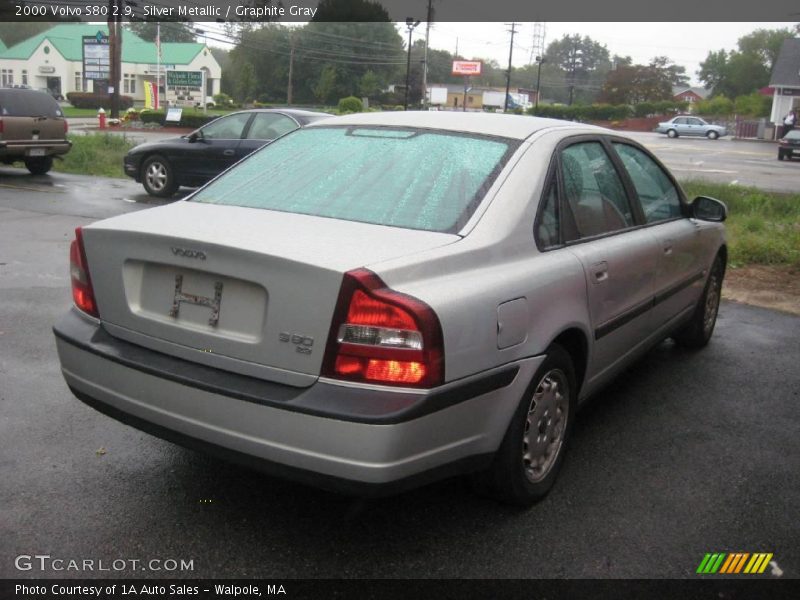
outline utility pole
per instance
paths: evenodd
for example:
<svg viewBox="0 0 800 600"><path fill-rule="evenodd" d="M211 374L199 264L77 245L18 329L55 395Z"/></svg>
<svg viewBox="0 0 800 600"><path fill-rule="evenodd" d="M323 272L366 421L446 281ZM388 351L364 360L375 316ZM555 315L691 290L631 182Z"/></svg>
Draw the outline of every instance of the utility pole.
<svg viewBox="0 0 800 600"><path fill-rule="evenodd" d="M432 18L432 0L428 0L426 20L426 32L423 65L423 105L426 110L429 104L429 98L427 86L428 60L428 56L429 36Z"/></svg>
<svg viewBox="0 0 800 600"><path fill-rule="evenodd" d="M121 46L122 42L119 24L120 16L116 14L118 9L117 0L109 0L109 14L107 23L109 32L110 81L111 93L111 118L119 119L119 90L121 75Z"/></svg>
<svg viewBox="0 0 800 600"><path fill-rule="evenodd" d="M414 28L419 25L420 21L414 21L413 17L406 17L406 25L408 29L408 43L407 66L406 80L405 95L404 110L408 111L410 80L410 65L411 53L412 35Z"/></svg>
<svg viewBox="0 0 800 600"><path fill-rule="evenodd" d="M511 36L511 40L510 45L508 67L506 81L506 85L504 107L503 112L506 113L508 106L508 101L510 89L510 84L512 65L512 59L513 51L514 39L516 23L512 21L510 30Z"/></svg>
<svg viewBox="0 0 800 600"><path fill-rule="evenodd" d="M295 38L294 31L289 31L290 45L290 50L289 67L288 76L287 99L287 105L291 106L293 99L293 66L295 50Z"/></svg>
<svg viewBox="0 0 800 600"><path fill-rule="evenodd" d="M544 57L545 51L546 23L535 22L534 25L534 32L531 51L531 59L528 63L533 62L534 57L537 64L537 75L535 88L536 92L535 105L537 109L541 95L540 89L541 75L541 71L542 65L545 61Z"/></svg>

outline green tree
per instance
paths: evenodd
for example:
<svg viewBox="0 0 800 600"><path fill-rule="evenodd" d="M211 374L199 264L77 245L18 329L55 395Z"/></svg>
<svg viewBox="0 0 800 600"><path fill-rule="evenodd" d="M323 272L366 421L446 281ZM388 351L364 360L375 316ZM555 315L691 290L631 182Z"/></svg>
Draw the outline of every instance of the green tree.
<svg viewBox="0 0 800 600"><path fill-rule="evenodd" d="M697 74L701 81L714 93L721 88L727 76L728 70L728 53L724 50L720 50L716 52L709 52L707 59L700 64L700 69Z"/></svg>
<svg viewBox="0 0 800 600"><path fill-rule="evenodd" d="M318 80L314 86L314 94L318 102L323 103L332 102L336 93L337 79L337 72L336 67L329 65L325 65Z"/></svg>
<svg viewBox="0 0 800 600"><path fill-rule="evenodd" d="M326 66L335 67L335 84L331 97L335 99L357 94L363 77L369 71L373 72L379 82L398 83L405 80L405 54L402 38L391 22L316 22L312 21L302 28L295 43L296 79L301 87L297 93L311 97L319 97L315 88Z"/></svg>
<svg viewBox="0 0 800 600"><path fill-rule="evenodd" d="M225 49L217 47L210 47L210 52L220 66L222 75L220 91L231 96L235 95L235 89L236 85L235 72L230 57L230 52Z"/></svg>
<svg viewBox="0 0 800 600"><path fill-rule="evenodd" d="M606 47L588 37L575 34L564 36L559 40L550 43L544 55L545 62L556 67L563 73L566 86L566 100L569 105L576 101L584 103L591 102L597 95L607 74L611 67L610 55Z"/></svg>
<svg viewBox="0 0 800 600"><path fill-rule="evenodd" d="M384 86L381 83L377 75L371 70L367 70L365 74L362 77L359 84L359 92L361 96L372 98L376 97L382 90Z"/></svg>
<svg viewBox="0 0 800 600"><path fill-rule="evenodd" d="M0 37L7 47L13 46L40 33L53 27L56 23L48 22L29 21L31 22L10 22L0 23Z"/></svg>
<svg viewBox="0 0 800 600"><path fill-rule="evenodd" d="M659 56L652 59L648 65L622 65L608 73L599 101L612 104L638 104L644 102L655 102L671 99L673 86L688 84L688 79L685 73L685 68L671 63L669 57Z"/></svg>
<svg viewBox="0 0 800 600"><path fill-rule="evenodd" d="M256 80L255 69L251 63L248 62L243 64L238 74L236 90L236 97L242 102L247 102L253 100L256 94Z"/></svg>
<svg viewBox="0 0 800 600"><path fill-rule="evenodd" d="M791 29L780 29L774 30L758 29L753 32L740 38L737 43L738 49L729 53L724 50L709 53L705 61L701 63L698 75L705 85L711 89L713 95L724 95L731 97L746 95L768 84L772 70L784 40L795 36Z"/></svg>

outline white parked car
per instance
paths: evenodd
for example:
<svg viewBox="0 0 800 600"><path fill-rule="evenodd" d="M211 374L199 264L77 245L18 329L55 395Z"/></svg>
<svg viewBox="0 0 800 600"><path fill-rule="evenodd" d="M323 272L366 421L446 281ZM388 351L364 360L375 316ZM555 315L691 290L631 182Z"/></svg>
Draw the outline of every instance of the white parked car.
<svg viewBox="0 0 800 600"><path fill-rule="evenodd" d="M74 395L99 411L161 437L315 485L365 493L386 493L457 473L473 473L505 500L526 505L544 496L555 482L578 406L646 350L669 336L691 348L705 345L714 329L727 255L722 202L701 196L691 203L663 165L638 143L605 129L554 120L495 114L411 112L358 114L317 121L264 147L184 200L80 227L70 251L74 306L54 327L63 374Z"/></svg>

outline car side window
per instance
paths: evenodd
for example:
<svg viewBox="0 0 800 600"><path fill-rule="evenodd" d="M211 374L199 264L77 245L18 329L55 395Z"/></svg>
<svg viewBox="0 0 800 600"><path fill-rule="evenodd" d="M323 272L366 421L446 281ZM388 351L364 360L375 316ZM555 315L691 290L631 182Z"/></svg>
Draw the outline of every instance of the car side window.
<svg viewBox="0 0 800 600"><path fill-rule="evenodd" d="M673 121L674 124L686 124L687 121L686 118L675 118Z"/></svg>
<svg viewBox="0 0 800 600"><path fill-rule="evenodd" d="M574 220L574 230L570 232L565 226L565 241L594 236L624 229L634 225L634 220L632 210L619 175L601 143L597 142L585 142L572 145L564 149L561 154L561 167L564 185L564 194L567 209L571 214L565 217L565 222Z"/></svg>
<svg viewBox="0 0 800 600"><path fill-rule="evenodd" d="M636 147L626 144L614 142L613 145L630 177L637 192L647 223L651 223L681 216L680 197L678 191L670 179L652 158Z"/></svg>
<svg viewBox="0 0 800 600"><path fill-rule="evenodd" d="M559 230L560 216L559 212L557 188L556 182L552 181L549 186L548 191L544 198L544 203L540 215L536 233L539 243L541 249L547 249L560 245Z"/></svg>
<svg viewBox="0 0 800 600"><path fill-rule="evenodd" d="M253 121L246 135L246 139L256 139L271 140L276 138L297 128L298 126L295 121L285 115L273 113L256 113Z"/></svg>
<svg viewBox="0 0 800 600"><path fill-rule="evenodd" d="M249 113L238 113L222 117L205 126L201 129L204 139L228 140L241 139L244 128L251 116Z"/></svg>
<svg viewBox="0 0 800 600"><path fill-rule="evenodd" d="M689 122L689 124L699 126L705 124L701 120L694 118L688 120Z"/></svg>

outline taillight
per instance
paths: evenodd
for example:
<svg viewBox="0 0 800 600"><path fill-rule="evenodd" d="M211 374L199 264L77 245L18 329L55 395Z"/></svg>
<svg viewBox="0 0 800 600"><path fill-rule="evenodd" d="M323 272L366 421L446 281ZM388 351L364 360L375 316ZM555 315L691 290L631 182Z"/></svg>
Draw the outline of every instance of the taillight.
<svg viewBox="0 0 800 600"><path fill-rule="evenodd" d="M416 298L389 289L377 275L365 268L345 273L333 318L322 369L323 376L354 381L416 387L433 387L443 382L444 372L443 340L440 322L431 307Z"/></svg>
<svg viewBox="0 0 800 600"><path fill-rule="evenodd" d="M65 135L68 131L68 122L66 118L63 119L64 127L64 133Z"/></svg>
<svg viewBox="0 0 800 600"><path fill-rule="evenodd" d="M4 119L0 118L0 133L1 135L4 131L4 127L3 120Z"/></svg>
<svg viewBox="0 0 800 600"><path fill-rule="evenodd" d="M98 318L99 316L89 273L82 236L82 228L78 227L75 231L76 239L72 241L70 248L70 271L73 301L78 308L90 315Z"/></svg>

